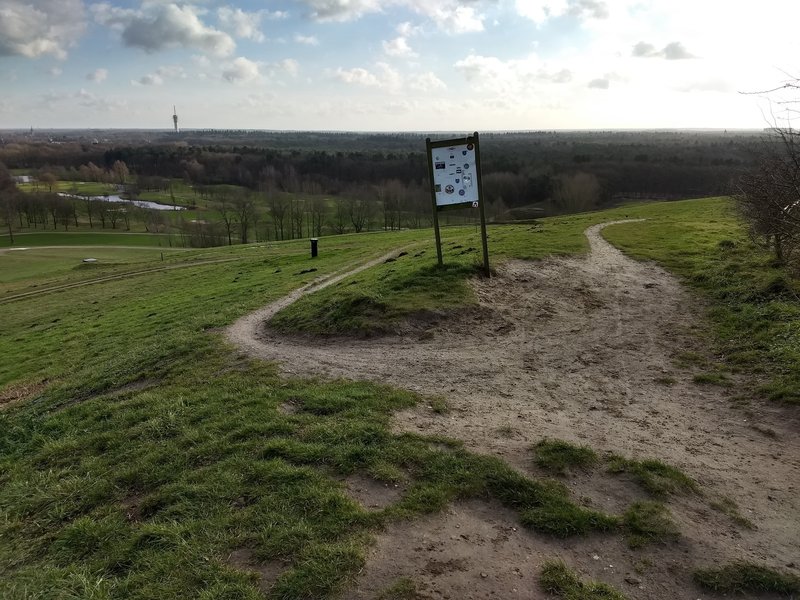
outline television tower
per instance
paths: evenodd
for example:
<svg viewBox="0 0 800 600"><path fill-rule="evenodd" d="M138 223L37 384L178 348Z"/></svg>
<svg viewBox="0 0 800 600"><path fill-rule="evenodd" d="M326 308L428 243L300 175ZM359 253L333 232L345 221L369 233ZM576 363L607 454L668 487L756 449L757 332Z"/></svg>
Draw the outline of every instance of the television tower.
<svg viewBox="0 0 800 600"><path fill-rule="evenodd" d="M178 117L176 112L175 105L173 107L173 117L174 129L175 133L178 133Z"/></svg>

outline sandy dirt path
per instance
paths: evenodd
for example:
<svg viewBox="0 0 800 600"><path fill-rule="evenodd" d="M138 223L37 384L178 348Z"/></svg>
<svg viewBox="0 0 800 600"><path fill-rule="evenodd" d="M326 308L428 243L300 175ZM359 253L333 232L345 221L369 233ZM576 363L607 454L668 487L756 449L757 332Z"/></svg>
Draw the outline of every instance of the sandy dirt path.
<svg viewBox="0 0 800 600"><path fill-rule="evenodd" d="M583 571L621 586L631 598L699 598L690 581L690 567L732 560L752 560L800 574L800 449L797 412L752 400L747 410L731 406L737 390L694 383L695 368L679 368L675 360L682 352L709 353L703 342L703 303L679 285L676 279L656 265L631 260L605 241L600 232L609 222L586 230L592 251L586 257L549 259L536 262L510 261L501 266L497 277L472 282L481 307L434 322L421 334L361 340L342 338L315 340L274 335L263 325L270 316L314 287L302 290L237 322L228 331L228 338L254 356L278 361L285 373L374 380L446 398L451 411L440 415L424 406L396 414L394 429L461 439L469 449L500 456L525 473L537 474L529 447L544 437L557 437L626 456L656 458L678 467L701 483L704 498L677 498L669 503L684 538L677 546L632 552L620 540L589 539L559 543L521 532L529 549L516 566L527 573L547 555L559 554ZM381 537L354 597L366 597L405 568L414 579L423 582L432 597L489 597L500 583L475 571L508 568L508 558L494 552L503 546L487 542L477 566L425 570L424 548L438 546L423 541L441 530L439 557L461 533L447 526L454 514L485 527L487 507L455 506L449 515ZM634 485L604 473L569 478L565 483L594 506L619 514L635 499L645 498ZM712 499L729 496L757 529L744 529L708 506ZM494 506L498 530L518 531L512 517ZM515 587L508 597L540 597L527 579L524 588ZM646 575L631 575L643 555L654 565ZM416 534L422 537L409 543L409 559L403 562L400 538Z"/></svg>

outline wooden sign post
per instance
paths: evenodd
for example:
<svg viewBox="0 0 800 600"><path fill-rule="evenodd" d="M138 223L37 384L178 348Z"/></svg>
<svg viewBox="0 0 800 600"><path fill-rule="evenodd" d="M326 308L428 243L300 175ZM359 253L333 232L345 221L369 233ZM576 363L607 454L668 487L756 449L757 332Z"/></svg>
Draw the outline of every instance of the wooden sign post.
<svg viewBox="0 0 800 600"><path fill-rule="evenodd" d="M484 202L482 189L479 136L476 131L472 136L460 138L433 141L426 139L429 173L438 264L442 265L443 261L438 213L443 210L477 206L479 210L483 253L483 266L486 276L490 276Z"/></svg>

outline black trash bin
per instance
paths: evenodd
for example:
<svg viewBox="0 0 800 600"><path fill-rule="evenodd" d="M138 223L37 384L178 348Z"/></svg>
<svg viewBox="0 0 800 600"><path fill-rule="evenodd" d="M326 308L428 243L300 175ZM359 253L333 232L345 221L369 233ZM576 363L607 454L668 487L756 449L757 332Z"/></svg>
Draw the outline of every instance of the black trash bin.
<svg viewBox="0 0 800 600"><path fill-rule="evenodd" d="M311 245L311 256L312 258L317 257L318 253L318 238L312 238L310 239Z"/></svg>

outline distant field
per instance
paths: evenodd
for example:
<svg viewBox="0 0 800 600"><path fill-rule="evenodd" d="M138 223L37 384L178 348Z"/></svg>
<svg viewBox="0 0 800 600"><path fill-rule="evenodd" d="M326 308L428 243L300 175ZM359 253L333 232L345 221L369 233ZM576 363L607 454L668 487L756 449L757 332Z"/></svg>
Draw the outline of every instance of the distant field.
<svg viewBox="0 0 800 600"><path fill-rule="evenodd" d="M54 183L52 190L53 192L72 193L79 195L101 196L105 194L113 194L117 193L117 185L111 184L92 182L77 182L60 180ZM18 189L25 192L42 191L49 191L48 186L42 183L23 183L17 184Z"/></svg>
<svg viewBox="0 0 800 600"><path fill-rule="evenodd" d="M140 233L128 233L121 231L115 233L107 232L61 232L57 231L41 232L15 233L13 247L58 246L123 246L170 247L170 239L168 235ZM0 249L11 247L9 234L0 235Z"/></svg>
<svg viewBox="0 0 800 600"><path fill-rule="evenodd" d="M62 248L32 247L26 250L10 250L0 253L0 283L7 283L46 276L50 277L63 273L74 271L101 273L111 267L156 261L160 261L163 254L168 258L171 254L185 252L177 249L121 248L93 246L85 248ZM95 258L97 263L83 263L84 258Z"/></svg>

